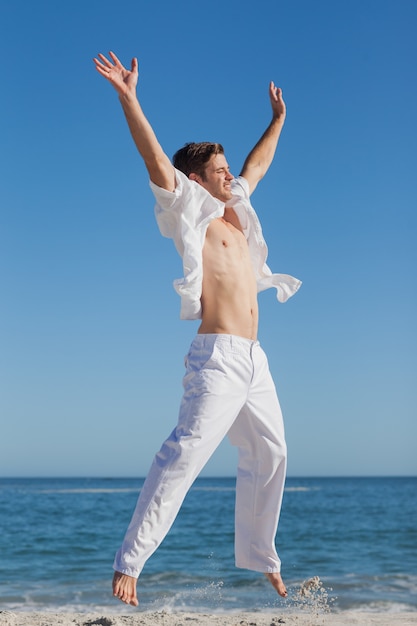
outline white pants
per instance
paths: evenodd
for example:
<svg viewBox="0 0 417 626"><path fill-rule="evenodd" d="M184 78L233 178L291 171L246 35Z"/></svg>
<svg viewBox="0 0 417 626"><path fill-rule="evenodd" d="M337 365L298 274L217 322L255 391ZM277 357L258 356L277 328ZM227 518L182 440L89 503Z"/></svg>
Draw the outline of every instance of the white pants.
<svg viewBox="0 0 417 626"><path fill-rule="evenodd" d="M183 383L184 389L177 426L156 455L140 495L123 543L116 555L113 569L131 576L138 577L146 561L158 547L168 532L192 483L226 434L239 451L236 491L235 530L235 566L261 572L280 572L280 561L275 548L275 539L284 488L286 468L286 448L282 416L274 384L270 373L266 356L258 342L231 335L202 334L195 337L186 359L186 372Z"/></svg>

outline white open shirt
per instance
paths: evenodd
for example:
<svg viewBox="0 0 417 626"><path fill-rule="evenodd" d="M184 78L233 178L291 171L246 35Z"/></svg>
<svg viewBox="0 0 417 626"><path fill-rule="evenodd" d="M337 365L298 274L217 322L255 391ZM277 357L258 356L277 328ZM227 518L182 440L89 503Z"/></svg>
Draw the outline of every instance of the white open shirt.
<svg viewBox="0 0 417 626"><path fill-rule="evenodd" d="M150 180L150 186L156 199L155 214L160 231L163 236L173 239L177 250L183 261L184 277L174 280L174 287L181 298L180 319L201 319L201 301L203 270L202 252L207 229L211 221L224 215L225 204L215 198L199 184L189 179L175 168L176 182L175 192L171 192L159 187ZM250 255L256 279L258 292L274 286L277 290L277 299L283 303L299 289L301 281L287 274L273 274L266 263L268 251L258 217L250 202L248 182L242 176L231 181L232 199L227 202L227 206L233 208L237 215L248 243Z"/></svg>

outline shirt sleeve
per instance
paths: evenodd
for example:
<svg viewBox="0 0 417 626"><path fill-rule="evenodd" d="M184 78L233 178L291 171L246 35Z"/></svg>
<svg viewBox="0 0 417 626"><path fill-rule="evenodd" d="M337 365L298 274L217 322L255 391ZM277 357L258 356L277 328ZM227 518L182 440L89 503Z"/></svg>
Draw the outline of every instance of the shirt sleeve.
<svg viewBox="0 0 417 626"><path fill-rule="evenodd" d="M181 207L180 199L183 194L183 181L176 170L176 185L175 190L171 192L158 186L150 180L150 187L156 199L155 214L160 231L163 236L170 238L174 238L177 230Z"/></svg>
<svg viewBox="0 0 417 626"><path fill-rule="evenodd" d="M239 176L232 181L232 189L233 199L227 204L233 208L237 215L246 239L248 239L250 230L250 221L247 214L250 212L251 208L249 193L249 185L245 178Z"/></svg>
<svg viewBox="0 0 417 626"><path fill-rule="evenodd" d="M200 229L214 216L218 216L224 209L224 204L214 198L200 185L194 181L189 180L181 171L175 169L176 181L176 187L173 193L159 187L150 180L150 187L156 199L155 214L160 231L163 236L175 239L183 239L184 223L186 223L186 228Z"/></svg>

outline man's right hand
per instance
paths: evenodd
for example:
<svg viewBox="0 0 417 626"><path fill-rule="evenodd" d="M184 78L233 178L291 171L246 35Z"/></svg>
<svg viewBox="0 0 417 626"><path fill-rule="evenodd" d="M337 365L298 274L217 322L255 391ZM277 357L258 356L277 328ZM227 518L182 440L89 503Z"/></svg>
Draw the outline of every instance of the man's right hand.
<svg viewBox="0 0 417 626"><path fill-rule="evenodd" d="M138 62L136 58L133 58L131 64L131 69L129 70L125 68L114 53L110 51L109 54L112 62L107 59L103 54L99 53L97 58L93 58L97 71L111 83L120 96L124 96L135 93L138 80Z"/></svg>

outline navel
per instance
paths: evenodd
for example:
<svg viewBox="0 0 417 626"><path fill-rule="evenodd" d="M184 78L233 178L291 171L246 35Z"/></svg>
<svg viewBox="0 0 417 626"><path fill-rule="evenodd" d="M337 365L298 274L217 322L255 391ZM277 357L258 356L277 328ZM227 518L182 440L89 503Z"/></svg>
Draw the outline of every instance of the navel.
<svg viewBox="0 0 417 626"><path fill-rule="evenodd" d="M226 240L222 240L222 244L225 248L226 247L228 246L228 242Z"/></svg>

